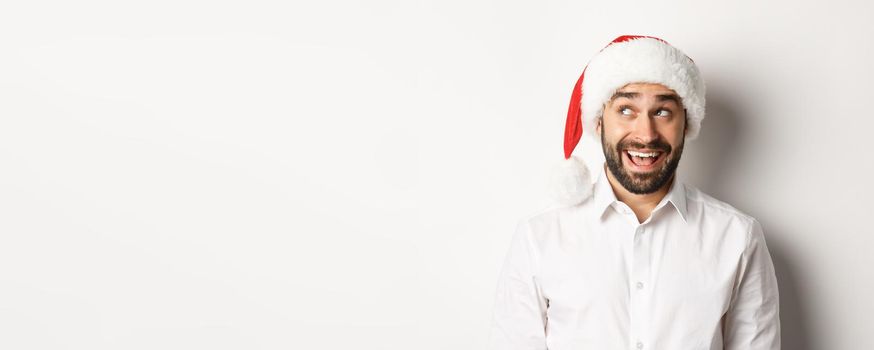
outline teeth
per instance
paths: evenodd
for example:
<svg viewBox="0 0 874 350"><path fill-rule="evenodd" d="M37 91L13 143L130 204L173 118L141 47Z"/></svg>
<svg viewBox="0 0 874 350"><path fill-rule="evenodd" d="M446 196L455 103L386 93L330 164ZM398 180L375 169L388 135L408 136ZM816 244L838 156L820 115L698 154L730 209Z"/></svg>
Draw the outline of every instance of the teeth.
<svg viewBox="0 0 874 350"><path fill-rule="evenodd" d="M631 150L627 151L631 156L642 157L655 157L659 155L659 152L644 153L640 152L630 151Z"/></svg>

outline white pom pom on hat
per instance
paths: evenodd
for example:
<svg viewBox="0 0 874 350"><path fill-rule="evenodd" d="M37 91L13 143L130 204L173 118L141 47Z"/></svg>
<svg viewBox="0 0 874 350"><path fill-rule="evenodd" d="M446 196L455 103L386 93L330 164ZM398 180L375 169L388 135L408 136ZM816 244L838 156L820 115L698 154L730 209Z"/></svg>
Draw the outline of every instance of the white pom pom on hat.
<svg viewBox="0 0 874 350"><path fill-rule="evenodd" d="M705 86L699 70L693 61L678 49L659 38L648 36L624 35L616 38L600 51L585 67L573 90L568 110L564 136L564 146L565 160L558 165L553 173L551 185L554 199L562 205L576 205L590 197L592 193L591 173L581 159L572 155L583 134L584 127L593 136L598 119L602 116L604 106L617 90L630 83L656 83L666 86L678 94L686 111L687 125L686 140L697 138L705 112Z"/></svg>

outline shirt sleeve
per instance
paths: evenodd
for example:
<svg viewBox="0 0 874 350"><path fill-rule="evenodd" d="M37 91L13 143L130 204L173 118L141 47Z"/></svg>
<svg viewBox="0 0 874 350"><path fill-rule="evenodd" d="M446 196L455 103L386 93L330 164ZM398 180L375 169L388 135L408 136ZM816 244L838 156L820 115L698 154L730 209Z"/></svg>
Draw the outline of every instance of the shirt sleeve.
<svg viewBox="0 0 874 350"><path fill-rule="evenodd" d="M780 330L778 285L772 260L766 244L761 225L754 219L750 229L748 241L742 256L732 301L724 318L723 337L726 350L779 350L781 346Z"/></svg>
<svg viewBox="0 0 874 350"><path fill-rule="evenodd" d="M518 225L509 250L505 258L498 282L489 339L489 350L547 350L545 333L547 300L543 296L535 275L538 270L539 259L537 250L533 243L530 227L526 220L522 220Z"/></svg>

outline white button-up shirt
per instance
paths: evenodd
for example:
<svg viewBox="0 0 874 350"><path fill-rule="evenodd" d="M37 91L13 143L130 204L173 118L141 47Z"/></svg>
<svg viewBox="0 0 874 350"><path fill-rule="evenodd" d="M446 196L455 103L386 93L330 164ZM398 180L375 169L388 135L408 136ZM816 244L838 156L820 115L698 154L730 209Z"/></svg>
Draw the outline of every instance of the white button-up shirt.
<svg viewBox="0 0 874 350"><path fill-rule="evenodd" d="M780 349L779 297L774 267L759 223L753 218L691 187L675 181L667 194L643 223L639 223L631 208L616 199L605 173L601 172L592 197L579 205L548 210L520 222L500 274L489 341L491 350L607 350L618 349L691 350L720 349L741 350Z"/></svg>

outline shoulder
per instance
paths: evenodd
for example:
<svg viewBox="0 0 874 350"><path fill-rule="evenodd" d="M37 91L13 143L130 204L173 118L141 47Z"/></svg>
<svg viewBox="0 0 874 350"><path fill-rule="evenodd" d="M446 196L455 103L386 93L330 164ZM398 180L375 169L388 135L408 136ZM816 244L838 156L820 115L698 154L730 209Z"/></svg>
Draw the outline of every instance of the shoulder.
<svg viewBox="0 0 874 350"><path fill-rule="evenodd" d="M736 228L734 231L742 233L744 238L749 240L751 235L756 228L760 228L760 225L756 218L744 212L725 202L715 198L705 193L696 187L686 184L685 186L686 190L687 210L692 213L704 223L706 227L715 227Z"/></svg>
<svg viewBox="0 0 874 350"><path fill-rule="evenodd" d="M699 189L693 186L686 184L686 193L687 205L697 207L704 213L708 215L715 215L724 216L750 222L754 221L755 218L727 203L711 196L703 192Z"/></svg>
<svg viewBox="0 0 874 350"><path fill-rule="evenodd" d="M583 213L587 211L591 205L592 199L587 199L581 204L566 206L557 205L548 207L532 213L524 217L520 222L529 225L532 230L540 232L550 228L555 228L561 225L565 221L580 217Z"/></svg>
<svg viewBox="0 0 874 350"><path fill-rule="evenodd" d="M519 230L524 232L535 246L548 241L559 239L563 233L572 232L577 232L590 213L593 207L591 198L580 204L569 206L554 206L542 209L532 213L522 218L519 222Z"/></svg>

